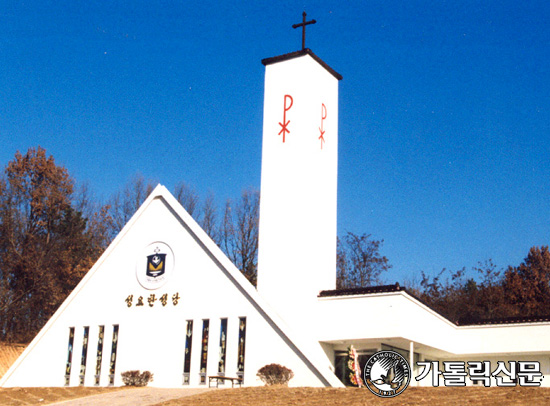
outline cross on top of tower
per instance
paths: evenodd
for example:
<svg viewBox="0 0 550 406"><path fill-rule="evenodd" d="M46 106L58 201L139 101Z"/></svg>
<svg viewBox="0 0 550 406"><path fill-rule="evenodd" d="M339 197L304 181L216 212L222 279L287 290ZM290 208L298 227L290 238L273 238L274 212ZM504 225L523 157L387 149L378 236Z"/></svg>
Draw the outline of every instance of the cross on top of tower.
<svg viewBox="0 0 550 406"><path fill-rule="evenodd" d="M313 19L309 21L306 21L306 12L304 11L302 15L303 19L302 23L292 25L293 29L294 28L302 27L302 50L306 49L305 48L306 25L315 24L317 20Z"/></svg>

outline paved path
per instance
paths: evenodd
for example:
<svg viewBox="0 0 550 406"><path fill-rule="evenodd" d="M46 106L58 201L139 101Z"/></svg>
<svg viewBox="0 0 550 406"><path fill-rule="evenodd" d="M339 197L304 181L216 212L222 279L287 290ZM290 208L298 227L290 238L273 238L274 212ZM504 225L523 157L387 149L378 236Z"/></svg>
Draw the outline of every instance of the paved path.
<svg viewBox="0 0 550 406"><path fill-rule="evenodd" d="M119 391L90 396L51 404L51 405L68 406L86 406L90 405L97 406L145 406L154 405L169 400L201 393L210 390L207 388L187 388L171 389L146 387L144 388L126 389Z"/></svg>

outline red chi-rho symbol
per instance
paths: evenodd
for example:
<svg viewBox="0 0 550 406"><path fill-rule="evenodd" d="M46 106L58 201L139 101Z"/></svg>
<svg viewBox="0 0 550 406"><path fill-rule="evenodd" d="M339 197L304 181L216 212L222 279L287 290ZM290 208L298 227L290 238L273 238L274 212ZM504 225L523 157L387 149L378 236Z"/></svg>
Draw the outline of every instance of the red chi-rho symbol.
<svg viewBox="0 0 550 406"><path fill-rule="evenodd" d="M282 132L283 138L282 137L283 144L285 141L285 137L286 133L290 133L290 131L287 127L290 122L290 120L286 121L286 112L291 108L293 104L293 100L292 96L288 95L285 95L284 98L283 123L279 122L279 125L282 127L278 134L279 136ZM289 104L287 106L287 100L289 100Z"/></svg>
<svg viewBox="0 0 550 406"><path fill-rule="evenodd" d="M322 103L321 120L321 127L319 128L320 134L321 135L317 138L321 140L321 150L323 147L323 145L325 141L324 136L325 132L324 127L324 121L327 117L327 110L325 105L323 104Z"/></svg>

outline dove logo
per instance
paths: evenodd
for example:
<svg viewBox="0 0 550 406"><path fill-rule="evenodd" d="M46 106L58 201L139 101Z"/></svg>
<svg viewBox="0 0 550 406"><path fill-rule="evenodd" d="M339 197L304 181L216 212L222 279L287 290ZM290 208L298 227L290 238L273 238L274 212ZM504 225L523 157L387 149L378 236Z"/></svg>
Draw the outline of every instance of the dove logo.
<svg viewBox="0 0 550 406"><path fill-rule="evenodd" d="M368 389L374 394L380 397L394 397L402 393L408 387L410 380L411 372L409 364L405 358L398 353L393 351L379 351L370 357L365 366L364 373L364 380Z"/></svg>

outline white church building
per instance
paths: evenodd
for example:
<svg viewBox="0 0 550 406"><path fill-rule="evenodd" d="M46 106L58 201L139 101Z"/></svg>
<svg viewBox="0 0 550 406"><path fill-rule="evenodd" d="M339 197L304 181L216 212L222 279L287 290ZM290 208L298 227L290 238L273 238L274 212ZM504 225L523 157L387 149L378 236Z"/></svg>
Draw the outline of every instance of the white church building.
<svg viewBox="0 0 550 406"><path fill-rule="evenodd" d="M550 319L459 326L439 314L397 285L341 290L336 290L338 103L338 82L343 78L306 47L300 51L264 60L265 84L257 290L248 281L163 185L158 185L112 243L0 381L1 387L122 386L121 372L132 370L151 371L154 375L153 387L198 387L209 384L209 376L241 377L245 386L263 385L256 373L265 364L278 363L294 371L290 386L343 387L348 347L356 348L361 366L373 352L389 348L402 354L411 364L413 378L422 373L417 361L438 361L442 371L444 361L478 361L495 369L499 361L537 361L544 378L541 385L550 386ZM411 380L411 385L431 386L443 378L431 375L422 381ZM479 381L466 379L467 386Z"/></svg>

